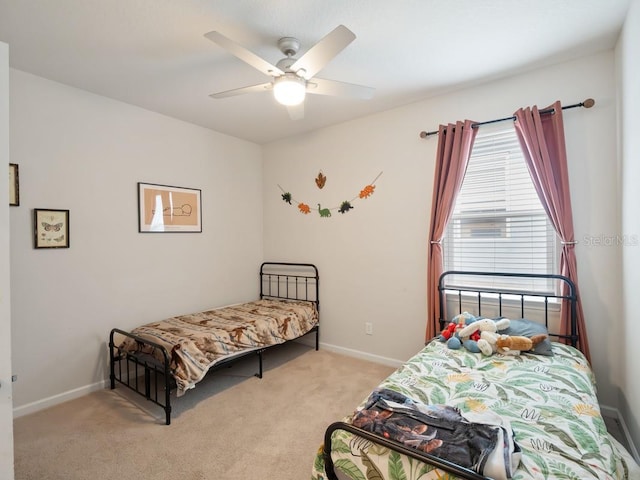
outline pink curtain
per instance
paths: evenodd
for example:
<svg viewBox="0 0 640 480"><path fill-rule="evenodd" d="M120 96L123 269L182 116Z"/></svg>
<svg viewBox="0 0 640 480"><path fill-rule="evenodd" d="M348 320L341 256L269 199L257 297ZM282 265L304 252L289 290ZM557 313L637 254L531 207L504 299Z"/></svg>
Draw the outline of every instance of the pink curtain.
<svg viewBox="0 0 640 480"><path fill-rule="evenodd" d="M472 127L473 122L468 119L463 122L459 121L454 125L439 126L439 139L437 151L432 203L432 209L429 233L427 276L427 317L426 341L432 339L439 330L438 321L440 314L440 308L438 294L438 280L443 271L443 259L441 241L454 208L457 195L461 187L468 163L474 139L477 134L477 128Z"/></svg>
<svg viewBox="0 0 640 480"><path fill-rule="evenodd" d="M520 109L515 114L515 126L530 174L539 197L562 243L560 262L560 273L574 281L578 298L576 309L577 313L577 332L579 336L578 346L590 362L590 354L583 312L579 296L574 232L569 185L562 110L559 100L545 110L553 109L553 113L541 114L537 107ZM562 303L560 333L567 336L570 332L570 310L566 302Z"/></svg>

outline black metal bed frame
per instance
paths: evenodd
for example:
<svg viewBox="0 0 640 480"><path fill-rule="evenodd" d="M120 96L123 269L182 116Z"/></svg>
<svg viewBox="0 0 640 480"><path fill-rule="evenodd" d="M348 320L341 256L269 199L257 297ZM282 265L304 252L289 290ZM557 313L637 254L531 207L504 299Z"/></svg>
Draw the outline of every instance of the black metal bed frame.
<svg viewBox="0 0 640 480"><path fill-rule="evenodd" d="M549 333L550 336L568 340L572 346L576 347L578 342L576 308L577 299L575 286L572 280L565 276L552 274L503 273L487 272L456 271L446 271L440 277L438 287L439 292L440 312L439 324L442 331L452 315L447 315L447 299L451 299L454 294L457 298L457 313L462 313L463 302L468 303L471 296L476 297L477 307L476 316L482 316L482 305L484 297L494 305L497 301L498 317L502 316L505 301L513 302L513 297L519 297L520 318L525 318L525 313L527 309L527 298L534 298L539 299L535 306L544 305L544 324L549 329L549 299L569 302L570 314L570 334ZM521 279L542 279L555 281L555 288L550 292L528 291L520 291L512 289L447 285L446 279L453 276L471 276L492 278Z"/></svg>
<svg viewBox="0 0 640 480"><path fill-rule="evenodd" d="M559 275L548 275L505 273L458 271L446 271L440 277L438 286L441 315L439 319L441 330L447 322L447 301L457 296L457 313L463 313L463 303L468 303L475 295L477 303L476 315L481 316L483 299L491 303L493 308L497 305L499 316L502 316L503 304L513 302L513 297L519 298L520 315L524 319L527 306L531 303L527 299L533 297L539 299L535 308L540 308L540 304L544 305L544 324L549 327L549 299L555 299L561 302L569 302L571 315L569 336L550 332L551 336L568 340L574 348L578 343L576 312L577 297L574 283L567 277ZM339 430L346 431L399 453L453 474L462 479L469 480L492 480L475 472L430 454L421 452L396 441L379 436L345 422L334 422L325 430L323 453L326 474L329 480L338 480L331 455L333 433ZM544 293L511 289L459 286L447 284L447 280L454 275L459 276L472 276L531 279L547 279L556 282L557 291Z"/></svg>
<svg viewBox="0 0 640 480"><path fill-rule="evenodd" d="M171 391L177 387L170 368L171 359L169 354L163 346L118 328L113 328L110 333L109 340L110 372L110 388L115 389L117 382L123 385L164 409L166 426L171 424ZM260 268L260 299L267 298L310 301L314 303L319 314L319 276L317 266L308 263L264 262ZM214 364L209 370L209 372L222 368L250 355L256 355L258 359L258 372L254 375L261 379L263 375L263 353L273 346L269 346L243 352ZM132 352L120 348L120 342L116 343L116 335L133 339L143 349L154 353ZM304 335L315 332L315 349L319 350L319 324Z"/></svg>

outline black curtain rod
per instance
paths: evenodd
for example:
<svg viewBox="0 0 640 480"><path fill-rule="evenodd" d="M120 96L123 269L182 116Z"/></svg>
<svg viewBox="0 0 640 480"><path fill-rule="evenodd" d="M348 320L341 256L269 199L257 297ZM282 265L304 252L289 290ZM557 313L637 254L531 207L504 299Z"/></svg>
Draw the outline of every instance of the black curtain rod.
<svg viewBox="0 0 640 480"><path fill-rule="evenodd" d="M562 107L562 110L579 107L591 108L595 103L594 99L588 98L582 102ZM506 117L472 124L472 128L476 128L483 125L491 124L511 120L515 120L516 116L509 116L511 117ZM433 135L437 135L440 131L437 130L429 132L424 131L420 132L420 137L425 138ZM554 108L547 108L549 109L540 110L539 114L548 114L554 112Z"/></svg>

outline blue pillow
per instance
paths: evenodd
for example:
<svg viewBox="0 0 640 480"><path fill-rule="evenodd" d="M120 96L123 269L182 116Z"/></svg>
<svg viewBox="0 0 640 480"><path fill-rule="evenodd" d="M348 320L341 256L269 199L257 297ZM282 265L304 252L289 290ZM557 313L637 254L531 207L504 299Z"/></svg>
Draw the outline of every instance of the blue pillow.
<svg viewBox="0 0 640 480"><path fill-rule="evenodd" d="M540 334L548 334L546 326L540 323L525 319L517 319L513 320L510 320L510 327L498 333L516 336L524 336L529 337ZM548 356L553 356L551 341L547 338L542 342L535 346L533 350L526 352Z"/></svg>

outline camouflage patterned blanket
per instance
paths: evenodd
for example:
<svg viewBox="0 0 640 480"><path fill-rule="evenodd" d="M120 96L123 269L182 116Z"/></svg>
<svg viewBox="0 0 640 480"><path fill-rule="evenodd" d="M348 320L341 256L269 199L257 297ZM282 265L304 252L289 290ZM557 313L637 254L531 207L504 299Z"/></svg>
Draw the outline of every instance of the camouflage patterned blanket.
<svg viewBox="0 0 640 480"><path fill-rule="evenodd" d="M307 333L318 324L318 314L315 304L306 301L264 299L253 302L225 307L192 314L179 316L141 326L130 333L162 345L171 356L171 370L177 384L177 396L182 395L204 377L208 370L220 361L244 351L257 349L285 342L299 337ZM126 339L120 347L130 351L141 350L133 339Z"/></svg>

